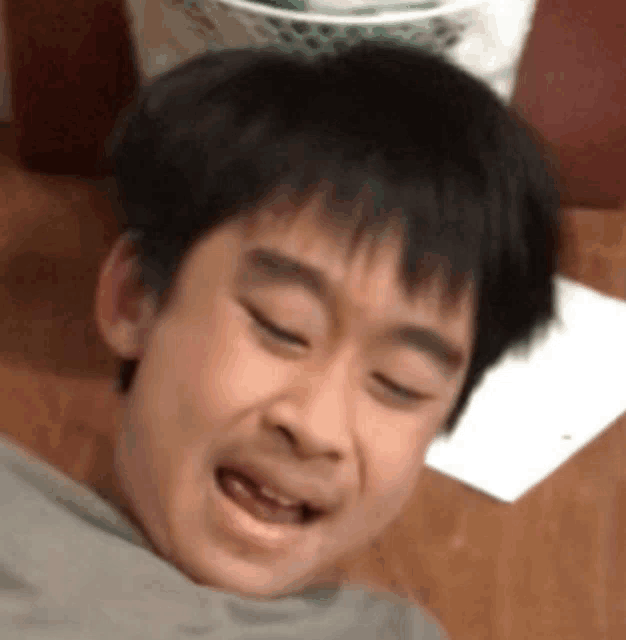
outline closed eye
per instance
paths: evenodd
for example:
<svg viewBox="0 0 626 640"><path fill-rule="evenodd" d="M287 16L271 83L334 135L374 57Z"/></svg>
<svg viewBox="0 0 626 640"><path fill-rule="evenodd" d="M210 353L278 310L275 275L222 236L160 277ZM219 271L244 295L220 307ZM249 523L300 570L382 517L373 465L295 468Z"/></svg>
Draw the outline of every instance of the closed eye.
<svg viewBox="0 0 626 640"><path fill-rule="evenodd" d="M290 332L276 325L270 321L258 311L250 307L247 307L248 312L253 319L258 328L266 335L272 339L291 345L304 346L308 346L308 342L300 336Z"/></svg>
<svg viewBox="0 0 626 640"><path fill-rule="evenodd" d="M391 380L380 374L375 374L374 377L377 381L381 382L384 387L390 392L399 398L406 401L416 400L421 398L423 395L416 391L397 384Z"/></svg>

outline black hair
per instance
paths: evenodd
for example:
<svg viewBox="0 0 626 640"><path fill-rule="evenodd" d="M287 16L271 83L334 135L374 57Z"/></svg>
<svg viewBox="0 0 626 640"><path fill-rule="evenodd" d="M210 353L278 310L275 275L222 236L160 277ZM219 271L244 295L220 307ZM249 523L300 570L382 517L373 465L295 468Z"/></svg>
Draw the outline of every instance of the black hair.
<svg viewBox="0 0 626 640"><path fill-rule="evenodd" d="M399 211L403 234L402 282L411 291L440 268L453 298L471 279L477 295L476 334L472 359L464 388L444 427L451 433L472 392L490 366L512 347L530 348L532 339L554 319L553 276L557 268L559 194L551 160L531 129L482 82L433 53L382 42L364 42L338 54L312 57L270 49L237 49L204 54L164 74L142 90L114 132L111 153L124 229L137 232L137 250L144 282L161 296L170 289L178 266L195 241L242 211L251 211L278 188L288 186L293 198L306 198L325 180L333 184L334 197L351 202L367 185L374 198L370 213L354 223L355 232L374 229L389 219L390 211ZM123 362L118 385L124 393L131 384L137 362Z"/></svg>

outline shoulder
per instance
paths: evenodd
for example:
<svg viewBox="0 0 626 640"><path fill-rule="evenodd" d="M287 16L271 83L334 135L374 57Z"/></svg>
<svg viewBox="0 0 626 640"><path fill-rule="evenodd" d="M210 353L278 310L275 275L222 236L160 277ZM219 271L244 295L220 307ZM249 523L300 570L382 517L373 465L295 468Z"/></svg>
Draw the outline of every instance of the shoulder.
<svg viewBox="0 0 626 640"><path fill-rule="evenodd" d="M41 515L46 514L47 522L63 524L66 528L78 523L86 524L140 546L144 545L142 537L116 509L88 487L78 483L55 467L8 436L0 435L0 472L2 479L0 486L1 505L6 509L11 509L11 518L7 525L11 525L15 531L18 519L22 520L25 527L32 528L32 523L26 515L28 508Z"/></svg>
<svg viewBox="0 0 626 640"><path fill-rule="evenodd" d="M377 627L377 640L449 640L449 637L437 621L427 612L417 605L412 603L406 599L387 593L367 591L348 588L344 588L342 597L347 601L353 601L357 606L366 622Z"/></svg>

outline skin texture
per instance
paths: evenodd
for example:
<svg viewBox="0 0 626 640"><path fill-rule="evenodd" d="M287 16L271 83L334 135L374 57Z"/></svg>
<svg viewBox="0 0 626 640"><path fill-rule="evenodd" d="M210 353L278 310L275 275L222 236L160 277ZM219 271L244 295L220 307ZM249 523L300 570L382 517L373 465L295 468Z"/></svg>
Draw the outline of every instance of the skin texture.
<svg viewBox="0 0 626 640"><path fill-rule="evenodd" d="M279 218L280 206L264 208L252 218L228 222L195 244L180 267L167 305L158 314L154 299L139 285L132 245L122 236L113 249L100 276L96 308L100 331L111 348L123 358L140 360L136 378L125 399L116 454L117 483L111 498L141 527L157 553L198 583L254 597L274 597L291 593L326 576L343 556L371 543L403 510L420 475L426 450L452 409L466 375L473 342L475 305L468 289L456 307L443 307L440 283L436 279L409 300L397 277L400 243L398 234L388 233L375 246L365 237L351 255L347 251L349 235L323 221L324 198L314 197L288 217ZM290 489L299 497L323 496L329 508L326 515L308 527L298 526L288 535L261 528L262 538L254 537L257 525L219 491L213 472L226 460L261 466L281 488ZM300 282L275 277L249 264L248 251L260 248L277 250L320 270L327 280L328 298L323 302ZM433 329L459 348L459 368L449 372L426 352L385 339L391 327L408 322ZM388 385L390 381L420 394L412 399ZM297 337L288 339L268 328L268 322Z"/></svg>

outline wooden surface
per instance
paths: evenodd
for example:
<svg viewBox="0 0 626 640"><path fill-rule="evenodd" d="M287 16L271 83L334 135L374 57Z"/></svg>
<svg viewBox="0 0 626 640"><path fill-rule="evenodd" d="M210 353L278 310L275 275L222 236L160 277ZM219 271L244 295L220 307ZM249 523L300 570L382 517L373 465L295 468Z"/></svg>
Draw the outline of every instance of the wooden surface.
<svg viewBox="0 0 626 640"><path fill-rule="evenodd" d="M110 433L118 406L111 387L114 363L96 334L92 317L92 300L98 266L115 236L116 226L102 186L79 178L45 176L26 172L20 163L42 171L94 175L95 152L117 107L128 88L128 38L117 1L91 3L86 15L78 2L8 2L13 29L11 44L17 120L13 129L2 129L0 250L0 427L80 480L96 486L106 484L111 464ZM435 472L426 471L405 516L383 539L378 549L351 561L353 579L410 593L440 618L455 640L597 640L617 640L626 636L626 415L519 502L505 506ZM522 68L526 77L518 92L518 104L561 153L564 175L574 202L617 207L624 199L622 175L626 157L618 134L626 129L626 87L611 60L620 53L624 38L618 39L621 5L611 5L609 20L595 4L596 15L572 0L563 18L564 1L548 0L540 5L540 17ZM626 211L570 209L563 229L562 272L626 301ZM97 59L78 55L93 46L110 61L105 69ZM91 122L88 105L102 105L104 121ZM70 82L77 68L88 82ZM599 68L604 82L593 84L590 79ZM81 109L62 109L62 105L82 104ZM100 39L104 24L109 25L105 40ZM70 131L70 144L58 131Z"/></svg>

